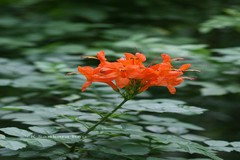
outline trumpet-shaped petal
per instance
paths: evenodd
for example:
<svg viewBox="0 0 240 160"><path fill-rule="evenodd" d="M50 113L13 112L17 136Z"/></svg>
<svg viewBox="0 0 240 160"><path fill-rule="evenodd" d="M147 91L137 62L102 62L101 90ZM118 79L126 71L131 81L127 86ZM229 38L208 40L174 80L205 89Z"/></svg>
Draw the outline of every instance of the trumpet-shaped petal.
<svg viewBox="0 0 240 160"><path fill-rule="evenodd" d="M105 64L108 63L109 63L106 58L105 55L104 51L101 51L97 53L97 57L99 61L100 59L100 66Z"/></svg>
<svg viewBox="0 0 240 160"><path fill-rule="evenodd" d="M183 64L179 69L179 70L184 71L188 69L189 67L190 69L191 64Z"/></svg>

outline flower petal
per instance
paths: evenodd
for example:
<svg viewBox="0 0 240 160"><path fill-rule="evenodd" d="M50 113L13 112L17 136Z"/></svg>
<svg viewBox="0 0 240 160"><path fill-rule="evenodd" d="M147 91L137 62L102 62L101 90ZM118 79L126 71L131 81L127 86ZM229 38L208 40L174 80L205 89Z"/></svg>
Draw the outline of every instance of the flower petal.
<svg viewBox="0 0 240 160"><path fill-rule="evenodd" d="M190 69L191 64L183 64L179 69L179 70L184 71L188 69L189 67Z"/></svg>
<svg viewBox="0 0 240 160"><path fill-rule="evenodd" d="M176 92L176 88L173 86L167 86L168 89L171 94L175 94Z"/></svg>
<svg viewBox="0 0 240 160"><path fill-rule="evenodd" d="M83 84L82 88L82 92L84 92L87 88L88 87L93 83L91 81L87 81Z"/></svg>

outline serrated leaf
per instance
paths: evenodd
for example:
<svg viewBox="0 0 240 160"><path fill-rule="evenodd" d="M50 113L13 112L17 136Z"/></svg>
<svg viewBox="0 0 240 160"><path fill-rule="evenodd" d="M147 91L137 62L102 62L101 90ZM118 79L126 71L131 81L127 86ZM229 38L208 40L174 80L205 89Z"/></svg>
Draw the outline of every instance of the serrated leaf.
<svg viewBox="0 0 240 160"><path fill-rule="evenodd" d="M29 127L30 130L36 132L37 133L44 134L48 135L56 133L58 130L56 128L52 127L42 127L32 126L34 127Z"/></svg>
<svg viewBox="0 0 240 160"><path fill-rule="evenodd" d="M122 107L123 108L131 110L139 111L143 111L161 113L166 113L164 112L171 113L177 113L187 115L202 114L207 109L198 108L198 107L183 105L179 105L174 103L168 102L158 103L156 100L155 102L151 100L136 100L131 102L130 102Z"/></svg>
<svg viewBox="0 0 240 160"><path fill-rule="evenodd" d="M214 146L221 147L228 146L229 144L230 143L226 141L214 140L207 140L209 141L204 141L204 143L210 146Z"/></svg>
<svg viewBox="0 0 240 160"><path fill-rule="evenodd" d="M227 152L231 152L235 149L232 147L230 147L226 146L228 147L224 146L210 146L209 148L215 151Z"/></svg>
<svg viewBox="0 0 240 160"><path fill-rule="evenodd" d="M22 121L22 123L31 125L42 126L42 125L44 126L47 125L51 125L55 123L49 120L39 120L37 121ZM18 120L17 118L16 120Z"/></svg>
<svg viewBox="0 0 240 160"><path fill-rule="evenodd" d="M17 150L22 148L26 148L24 147L28 146L24 143L18 141L8 140L0 140L0 146L13 150Z"/></svg>
<svg viewBox="0 0 240 160"><path fill-rule="evenodd" d="M189 140L193 141L197 141L201 142L206 140L209 138L201 136L192 134L185 134L180 137L182 137Z"/></svg>
<svg viewBox="0 0 240 160"><path fill-rule="evenodd" d="M40 147L47 148L45 147L50 147L56 145L56 142L52 140L40 138L36 138L32 137L33 138L20 139L23 141L28 143L28 144Z"/></svg>
<svg viewBox="0 0 240 160"><path fill-rule="evenodd" d="M0 130L6 134L19 137L28 137L32 135L32 132L30 132L26 130L21 129L14 127L9 127L5 128L1 128Z"/></svg>
<svg viewBox="0 0 240 160"><path fill-rule="evenodd" d="M187 152L190 153L196 153L204 155L210 157L208 158L212 158L214 160L223 160L217 156L213 153L212 152L211 150L203 146L202 146L199 144L191 142L186 142L188 143L179 143L178 145Z"/></svg>

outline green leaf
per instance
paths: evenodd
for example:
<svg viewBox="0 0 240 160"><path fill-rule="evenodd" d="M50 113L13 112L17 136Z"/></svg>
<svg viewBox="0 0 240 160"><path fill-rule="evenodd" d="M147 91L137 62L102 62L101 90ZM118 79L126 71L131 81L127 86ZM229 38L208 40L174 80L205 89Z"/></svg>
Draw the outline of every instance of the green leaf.
<svg viewBox="0 0 240 160"><path fill-rule="evenodd" d="M69 44L67 45L62 45L56 48L55 51L55 52L60 53L82 53L84 52L86 48L84 46L77 44ZM79 58L80 60L80 57Z"/></svg>
<svg viewBox="0 0 240 160"><path fill-rule="evenodd" d="M107 147L97 146L97 148L95 148L95 149L108 154L118 155L122 155L121 156L125 153L123 153L115 149Z"/></svg>
<svg viewBox="0 0 240 160"><path fill-rule="evenodd" d="M193 82L193 81L188 84L199 85L203 86L204 87L200 89L202 96L219 96L227 94L227 90L224 87L214 83L206 82Z"/></svg>
<svg viewBox="0 0 240 160"><path fill-rule="evenodd" d="M0 46L3 46L8 48L13 49L21 47L30 47L34 45L34 43L26 41L24 41L21 39L6 37L1 37L0 40Z"/></svg>
<svg viewBox="0 0 240 160"><path fill-rule="evenodd" d="M144 120L146 121L155 122L176 122L177 120L173 118L164 117L149 115L140 115L139 117Z"/></svg>
<svg viewBox="0 0 240 160"><path fill-rule="evenodd" d="M56 133L58 130L54 127L46 126L48 127L42 127L32 126L34 127L29 127L29 129L37 133L48 135Z"/></svg>
<svg viewBox="0 0 240 160"><path fill-rule="evenodd" d="M152 132L159 133L164 133L168 131L164 128L166 127L152 126L147 126L146 129Z"/></svg>
<svg viewBox="0 0 240 160"><path fill-rule="evenodd" d="M178 127L179 129L182 128L184 129L184 128L188 129L197 130L205 130L201 127L197 126L193 124L186 123L182 122L177 122L169 124L170 127L174 127L171 129L175 130L173 128L177 129ZM164 123L163 123L164 125L166 124Z"/></svg>
<svg viewBox="0 0 240 160"><path fill-rule="evenodd" d="M35 62L36 67L43 72L52 73L61 72L65 72L71 70L69 69L68 69L66 65L61 63L53 62L44 62L39 61Z"/></svg>
<svg viewBox="0 0 240 160"><path fill-rule="evenodd" d="M230 143L226 141L214 140L207 140L209 141L204 141L204 143L210 146L214 146L221 147L228 146L229 144Z"/></svg>
<svg viewBox="0 0 240 160"><path fill-rule="evenodd" d="M67 128L73 127L77 128L83 132L87 131L88 127L87 129L86 123L84 126L84 123L65 123L64 126L69 127Z"/></svg>
<svg viewBox="0 0 240 160"><path fill-rule="evenodd" d="M62 98L63 100L70 101L70 102L76 100L80 98L80 96L76 94L71 94L73 95L70 95L66 97Z"/></svg>
<svg viewBox="0 0 240 160"><path fill-rule="evenodd" d="M167 130L172 133L179 134L177 135L187 133L188 131L185 127L179 126L175 126L173 127L168 127Z"/></svg>
<svg viewBox="0 0 240 160"><path fill-rule="evenodd" d="M6 128L1 128L0 130L6 134L19 137L28 137L32 135L32 132L31 132L21 129L14 127L8 127Z"/></svg>
<svg viewBox="0 0 240 160"><path fill-rule="evenodd" d="M151 150L147 147L136 144L135 145L133 144L127 144L122 146L121 147L121 152L122 152L127 155L145 155L149 153L150 151Z"/></svg>
<svg viewBox="0 0 240 160"><path fill-rule="evenodd" d="M11 84L12 80L8 79L0 79L0 86L9 86Z"/></svg>
<svg viewBox="0 0 240 160"><path fill-rule="evenodd" d="M55 79L53 77L49 78L51 77L47 77L45 76L44 78L40 76L32 75L27 75L29 76L25 76L17 79L13 81L13 82L12 86L18 88L27 88L40 89L38 90L44 89L48 89L48 84L49 86L48 82L50 81L54 81Z"/></svg>
<svg viewBox="0 0 240 160"><path fill-rule="evenodd" d="M47 114L44 114L44 113L40 115L41 114L27 113L9 113L11 114L7 114L2 117L4 119L13 119L15 121L19 121L25 124L40 125L49 125L53 124L53 122L44 117L41 117L42 116L46 116L47 118ZM34 108L34 107L25 107L17 106L19 107L8 106L10 107L5 107L2 109L9 110L17 110L24 109L24 108L28 110L29 109L30 111L35 109ZM54 116L54 114L51 114L51 116ZM37 109L34 110L37 111Z"/></svg>
<svg viewBox="0 0 240 160"><path fill-rule="evenodd" d="M207 140L209 138L205 137L192 134L185 134L180 137L182 137L188 140L195 141L197 141L202 142Z"/></svg>
<svg viewBox="0 0 240 160"><path fill-rule="evenodd" d="M19 121L29 121L27 120L32 121L39 120L43 120L41 116L40 118L40 115L38 115L31 113L23 113L19 112L21 113L13 113L7 114L1 118L4 119L19 119ZM21 109L19 108L14 107L8 106L10 107L4 107L4 109L19 110Z"/></svg>
<svg viewBox="0 0 240 160"><path fill-rule="evenodd" d="M223 160L217 156L209 149L196 143L190 142L186 142L188 143L179 143L178 145L187 152L193 154L191 153L196 153L204 155L210 157L208 158L212 158L214 160Z"/></svg>
<svg viewBox="0 0 240 160"><path fill-rule="evenodd" d="M32 137L33 138L28 138L20 139L23 141L28 143L28 144L40 147L47 148L45 147L50 147L56 145L56 142L52 140L42 138L38 138Z"/></svg>
<svg viewBox="0 0 240 160"><path fill-rule="evenodd" d="M24 158L29 158L36 157L37 154L38 156L39 152L35 151L22 151L19 153L19 157Z"/></svg>
<svg viewBox="0 0 240 160"><path fill-rule="evenodd" d="M6 138L5 135L0 134L0 139L5 139Z"/></svg>
<svg viewBox="0 0 240 160"><path fill-rule="evenodd" d="M222 63L227 63L231 65L234 64L239 66L240 64L240 54L239 56L240 47L230 47L232 48L228 48L214 49L211 51L219 53L223 56L213 57L211 57L211 61L212 60ZM235 71L236 75L240 74L239 73L238 70ZM231 69L230 72L231 70L234 74L234 70Z"/></svg>
<svg viewBox="0 0 240 160"><path fill-rule="evenodd" d="M237 142L231 142L230 145L232 145L235 151L240 152L240 142L239 141Z"/></svg>
<svg viewBox="0 0 240 160"><path fill-rule="evenodd" d="M124 48L122 47L129 48L135 48L133 47L140 48L141 47L139 43L129 40L126 40L122 41L116 42L112 45L118 48Z"/></svg>
<svg viewBox="0 0 240 160"><path fill-rule="evenodd" d="M0 102L5 103L11 103L16 101L19 100L19 97L3 97L5 98L1 98L0 101Z"/></svg>
<svg viewBox="0 0 240 160"><path fill-rule="evenodd" d="M226 152L230 152L234 151L234 148L232 147L218 146L210 146L209 148L212 150L217 151Z"/></svg>
<svg viewBox="0 0 240 160"><path fill-rule="evenodd" d="M1 148L0 151L0 155L3 156L13 156L18 154L18 151L9 149L10 148Z"/></svg>
<svg viewBox="0 0 240 160"><path fill-rule="evenodd" d="M23 148L25 148L27 145L24 143L16 141L10 140L0 140L0 146L13 150L17 150Z"/></svg>
<svg viewBox="0 0 240 160"><path fill-rule="evenodd" d="M22 123L32 125L42 126L42 125L46 126L44 125L50 125L55 124L51 121L46 119L47 120L43 120L31 121L22 121ZM15 120L20 120L18 119L17 119Z"/></svg>
<svg viewBox="0 0 240 160"><path fill-rule="evenodd" d="M238 19L234 17L230 16L220 15L216 16L215 15L212 19L208 20L202 24L199 30L203 33L207 33L214 29L222 29L228 27L238 27L240 25L239 21L239 17Z"/></svg>
<svg viewBox="0 0 240 160"><path fill-rule="evenodd" d="M168 102L158 103L157 101L155 102L152 100L136 100L134 101L132 100L122 107L123 108L131 110L142 111L151 112L162 113L166 112L173 113L177 113L187 115L201 114L207 109L204 109L192 106L183 105L179 105L174 103Z"/></svg>
<svg viewBox="0 0 240 160"><path fill-rule="evenodd" d="M230 145L232 145L234 147L240 147L240 142L239 141L237 142L231 142Z"/></svg>

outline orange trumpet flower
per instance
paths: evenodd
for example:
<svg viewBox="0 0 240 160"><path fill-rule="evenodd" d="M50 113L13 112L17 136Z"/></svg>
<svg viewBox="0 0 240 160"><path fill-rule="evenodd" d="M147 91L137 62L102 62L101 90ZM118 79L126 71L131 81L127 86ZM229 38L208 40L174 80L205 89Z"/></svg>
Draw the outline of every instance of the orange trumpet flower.
<svg viewBox="0 0 240 160"><path fill-rule="evenodd" d="M170 56L166 54L162 54L163 62L154 65L149 67L144 66L143 62L147 61L145 55L141 53L137 53L134 55L130 53L124 53L125 57L119 59L115 62L108 62L105 56L104 51L97 52L97 58L101 63L95 68L88 66L83 67L79 66L78 71L85 76L87 80L82 87L82 91L85 91L87 87L88 87L94 82L102 82L107 84L111 86L115 91L120 92L119 88L125 90L121 93L124 98L131 98L135 95L146 90L152 86L166 86L171 94L175 94L176 90L175 87L183 82L185 77L181 77L184 71L188 70L191 64L183 64L179 69L175 69L171 64L171 60Z"/></svg>

